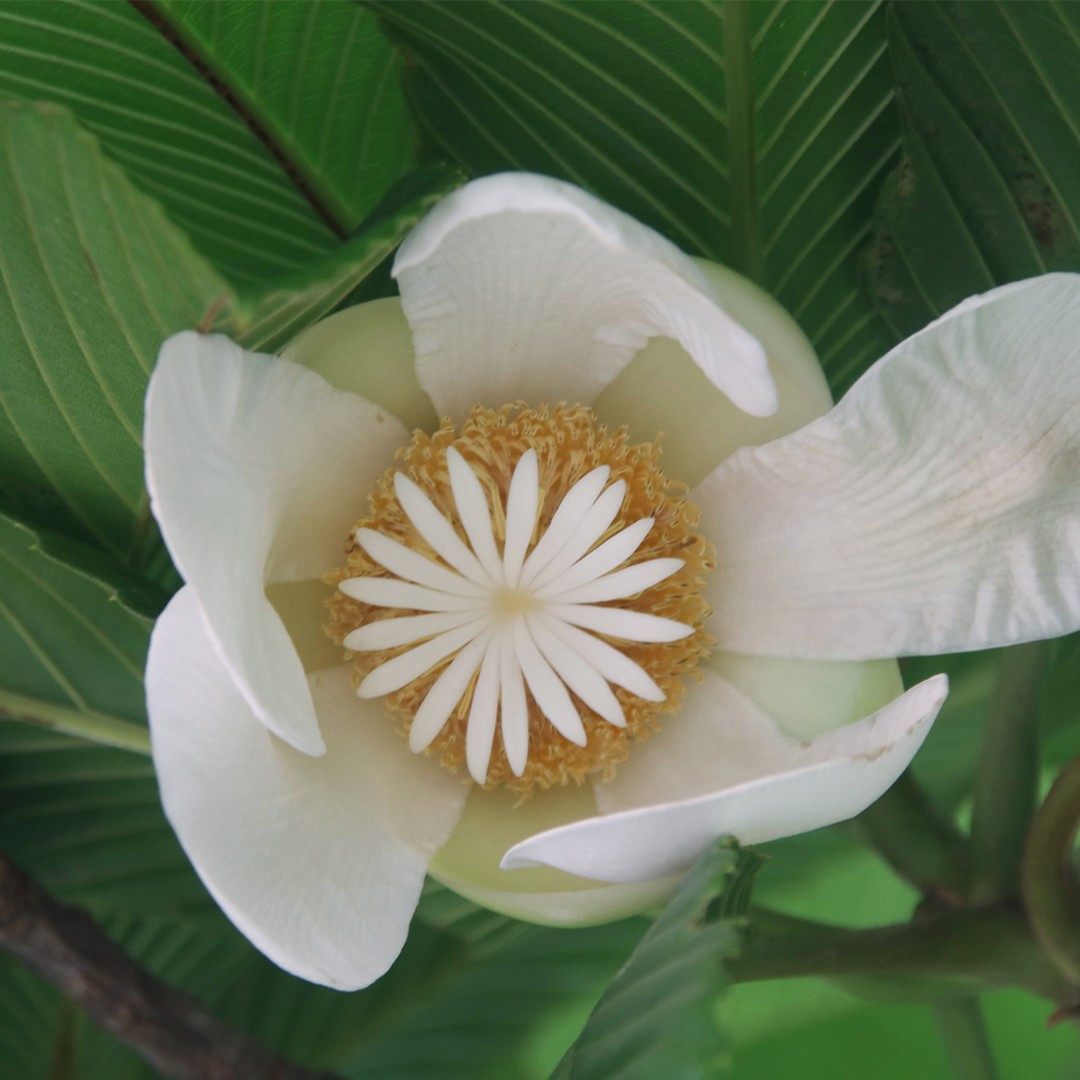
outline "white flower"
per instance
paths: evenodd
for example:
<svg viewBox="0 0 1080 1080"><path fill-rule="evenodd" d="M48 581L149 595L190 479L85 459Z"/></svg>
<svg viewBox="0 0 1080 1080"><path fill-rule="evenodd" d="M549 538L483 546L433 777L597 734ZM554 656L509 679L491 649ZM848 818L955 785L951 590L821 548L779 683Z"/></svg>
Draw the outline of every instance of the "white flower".
<svg viewBox="0 0 1080 1080"><path fill-rule="evenodd" d="M1069 632L1080 626L1080 277L1059 274L998 289L966 302L889 353L832 409L819 368L794 324L748 282L690 260L650 231L572 187L543 177L508 175L479 180L444 201L409 237L394 265L403 298L354 308L311 328L282 359L247 354L223 338L184 333L165 342L147 401L148 484L165 540L187 583L158 621L146 673L154 752L165 808L201 878L238 927L280 966L328 986L362 987L386 970L401 948L426 871L484 905L539 921L580 924L618 917L662 899L706 843L725 833L751 844L825 825L858 813L893 782L921 743L947 692L940 676L902 693L892 656L985 648ZM446 416L461 426L477 404L494 411L519 400L533 407L583 403L639 441L664 436L662 467L687 484L717 561L703 587L714 650L685 681L679 674L705 647L694 618L660 607L692 594L676 530L663 533L643 511L612 524L607 511L633 502L603 466L582 464L559 491L546 491L536 463L557 461L558 432L505 462L502 489L478 464L482 444L447 434L434 458L450 479L426 489L394 454ZM511 787L531 757L538 731L559 753L653 724L656 693L682 702L617 768L519 800L513 791L480 789L500 752ZM355 692L352 665L323 633L325 584L376 490L386 496L356 535L338 602L376 613L341 634L375 665ZM383 702L426 679L404 710L415 719L407 742ZM465 765L455 775L422 749L438 737Z"/></svg>

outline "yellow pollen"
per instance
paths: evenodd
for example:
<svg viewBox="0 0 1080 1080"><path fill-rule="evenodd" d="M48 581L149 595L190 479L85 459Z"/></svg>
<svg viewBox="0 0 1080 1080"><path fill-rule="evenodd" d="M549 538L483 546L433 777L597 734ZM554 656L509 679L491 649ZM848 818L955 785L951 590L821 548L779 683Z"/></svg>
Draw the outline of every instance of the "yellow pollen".
<svg viewBox="0 0 1080 1080"><path fill-rule="evenodd" d="M433 434L417 431L370 495L369 510L345 545L345 565L325 578L337 587L330 603L329 635L346 649L361 697L381 696L415 749L424 749L453 771L467 771L486 788L504 786L521 795L597 775L609 780L636 741L644 740L681 704L685 679L712 644L702 628L709 611L702 594L705 576L714 566L714 550L696 530L701 512L685 499L686 485L669 480L659 467L659 442L631 444L624 429L609 432L584 405L529 408L521 403L495 410L476 405L459 429L446 420ZM590 484L591 501L580 502Z"/></svg>
<svg viewBox="0 0 1080 1080"><path fill-rule="evenodd" d="M537 611L540 605L532 593L527 590L508 588L498 588L493 593L493 606L496 612L505 618L529 614Z"/></svg>

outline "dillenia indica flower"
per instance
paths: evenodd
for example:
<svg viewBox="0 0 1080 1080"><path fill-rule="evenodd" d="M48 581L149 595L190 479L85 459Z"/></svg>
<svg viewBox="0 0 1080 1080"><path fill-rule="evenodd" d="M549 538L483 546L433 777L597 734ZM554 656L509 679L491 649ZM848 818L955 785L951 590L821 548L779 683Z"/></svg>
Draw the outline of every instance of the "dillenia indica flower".
<svg viewBox="0 0 1080 1080"><path fill-rule="evenodd" d="M402 298L353 307L313 327L280 358L246 353L223 337L183 333L165 342L148 395L146 441L152 507L186 584L159 619L146 673L154 755L166 812L208 889L240 929L277 964L309 980L349 989L370 983L396 958L427 872L481 905L536 921L576 925L619 917L661 901L706 844L726 833L753 844L840 821L862 810L892 783L919 747L947 692L940 675L903 693L893 656L977 649L1062 634L1080 625L1080 277L1058 274L997 289L963 304L886 355L834 409L812 351L789 317L746 280L687 257L653 232L573 187L533 175L480 179L443 201L404 242L394 267Z"/></svg>

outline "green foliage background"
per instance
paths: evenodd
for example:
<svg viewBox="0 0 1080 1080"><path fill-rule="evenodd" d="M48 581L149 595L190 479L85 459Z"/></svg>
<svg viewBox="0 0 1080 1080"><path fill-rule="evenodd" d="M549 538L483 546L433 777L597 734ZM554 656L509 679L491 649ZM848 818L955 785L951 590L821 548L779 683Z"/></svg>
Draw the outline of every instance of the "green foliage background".
<svg viewBox="0 0 1080 1080"><path fill-rule="evenodd" d="M784 983L742 987L723 1003L721 1042L711 1027L733 930L678 920L732 867L713 865L647 937L571 1051L591 1009L647 930L641 919L592 930L548 931L488 915L432 886L399 964L369 991L342 997L275 971L215 911L163 819L148 758L140 676L152 620L178 582L148 511L140 449L142 396L161 339L183 327L217 325L250 346L272 350L336 305L387 292L386 259L426 208L466 176L522 168L571 179L648 223L690 252L726 263L772 290L811 336L837 396L892 344L972 292L1054 268L1080 270L1080 14L1067 3L622 0L491 2L300 0L5 0L0 18L0 718L0 846L62 898L86 905L146 965L283 1054L352 1077L660 1077L709 1075L734 1061L733 1075L760 1078L949 1077L929 1014L921 1006L866 1003L824 984ZM777 909L859 926L907 919L915 899L846 827L770 846L755 898ZM13 962L0 958L0 1061L15 1080L147 1077L149 1070ZM916 770L930 792L963 815L998 655L950 658L953 693ZM1042 1033L1045 1005L1014 991L988 1001L992 1037L1006 1078L1074 1076L1080 1063L1073 1031ZM1058 642L1042 707L1047 776L1076 750L1080 642ZM642 1006L656 934L662 932L698 1007L651 1015ZM632 1022L640 1053L614 1063L589 1055ZM944 665L911 660L912 681Z"/></svg>

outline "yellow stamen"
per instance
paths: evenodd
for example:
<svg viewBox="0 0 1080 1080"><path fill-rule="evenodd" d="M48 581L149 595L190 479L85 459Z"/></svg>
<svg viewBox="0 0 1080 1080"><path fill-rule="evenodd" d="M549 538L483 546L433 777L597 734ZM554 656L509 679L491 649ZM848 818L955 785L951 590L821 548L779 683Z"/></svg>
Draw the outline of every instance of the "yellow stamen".
<svg viewBox="0 0 1080 1080"><path fill-rule="evenodd" d="M659 727L660 714L676 711L684 691L683 676L692 671L711 643L701 627L709 611L702 595L704 577L714 564L714 552L695 530L700 514L685 498L685 486L669 480L660 469L658 444L629 444L624 428L610 433L584 405L532 409L520 404L496 410L476 406L458 431L447 421L431 435L418 431L399 456L402 464L382 477L371 496L369 513L356 527L377 531L446 569L451 569L405 514L395 488L395 475L402 472L418 486L467 547L469 540L451 486L447 452L451 446L462 455L483 488L495 543L501 553L507 532L507 500L515 468L529 449L535 452L540 499L525 559L544 534L570 488L599 465L610 468L609 485L625 482L625 495L613 521L589 550L644 519L653 519L653 526L620 569L659 559L682 561L681 567L639 593L596 604L596 609L645 613L684 624L686 636L671 641L645 642L590 632L642 668L663 694L663 701L650 701L610 683L626 721L625 728L603 718L570 690L586 735L583 747L558 732L528 689L528 757L521 775L515 775L499 734L494 739L484 787L504 785L521 795L598 774L609 779L633 743ZM339 643L360 626L423 614L415 608L378 606L335 591L328 632ZM469 717L479 673L475 672L430 748L448 768L459 769L465 763ZM533 590L496 581L485 601L493 634L508 632L514 623L545 609ZM406 734L427 694L457 655L456 651L404 686L385 696ZM346 566L327 577L333 585L349 579L382 578L397 580L351 537L346 546ZM378 667L416 647L414 643L352 653L357 684Z"/></svg>

